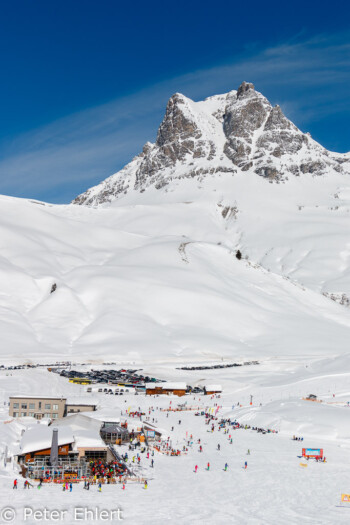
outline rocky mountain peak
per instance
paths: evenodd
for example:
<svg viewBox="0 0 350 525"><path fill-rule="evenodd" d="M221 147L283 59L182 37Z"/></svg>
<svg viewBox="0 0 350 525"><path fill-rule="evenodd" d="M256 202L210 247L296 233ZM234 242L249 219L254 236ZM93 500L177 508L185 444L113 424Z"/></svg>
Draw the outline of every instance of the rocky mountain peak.
<svg viewBox="0 0 350 525"><path fill-rule="evenodd" d="M255 90L253 83L248 83L250 82L243 81L241 85L239 87L237 91L237 99L240 99L248 95L248 97L251 93L252 92L256 91Z"/></svg>
<svg viewBox="0 0 350 525"><path fill-rule="evenodd" d="M189 107L185 108L187 100L183 95L176 93L169 100L166 109L165 117L159 128L156 141L156 146L161 147L177 140L185 140L189 138L200 138L201 134L200 130L196 125L190 114Z"/></svg>
<svg viewBox="0 0 350 525"><path fill-rule="evenodd" d="M279 104L273 107L267 99L255 89L252 83L243 81L237 90L226 94L213 96L197 103L177 92L169 99L163 120L159 127L155 144L147 142L141 153L119 172L76 198L74 202L80 204L98 204L111 201L131 191L143 192L152 186L159 190L173 184L173 181L184 179L199 179L228 173L232 176L239 171L250 172L268 179L272 182L285 182L289 177L309 173L314 176L332 172L341 172L350 173L350 158L328 152L296 127L283 113Z"/></svg>

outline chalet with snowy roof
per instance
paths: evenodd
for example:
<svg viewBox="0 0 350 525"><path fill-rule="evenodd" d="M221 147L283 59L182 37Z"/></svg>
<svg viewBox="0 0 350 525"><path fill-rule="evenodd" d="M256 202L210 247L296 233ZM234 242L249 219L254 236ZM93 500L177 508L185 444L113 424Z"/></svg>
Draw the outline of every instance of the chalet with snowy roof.
<svg viewBox="0 0 350 525"><path fill-rule="evenodd" d="M187 392L187 387L186 383L182 382L170 383L172 382L161 383L157 383L151 382L153 383L146 383L146 395L171 395L184 396Z"/></svg>
<svg viewBox="0 0 350 525"><path fill-rule="evenodd" d="M118 455L111 445L114 441L104 439L102 422L78 413L56 421L53 425L38 424L26 430L23 434L15 455L19 464L28 472L28 476L34 478L42 477L43 472L50 477L61 477L66 472L74 472L80 477L89 473L89 466L91 461L98 461L109 462L114 460ZM107 437L111 437L111 430ZM52 457L56 458L53 463Z"/></svg>
<svg viewBox="0 0 350 525"><path fill-rule="evenodd" d="M203 386L204 394L205 395L221 394L222 393L222 389L221 385L214 384L210 384L210 385Z"/></svg>

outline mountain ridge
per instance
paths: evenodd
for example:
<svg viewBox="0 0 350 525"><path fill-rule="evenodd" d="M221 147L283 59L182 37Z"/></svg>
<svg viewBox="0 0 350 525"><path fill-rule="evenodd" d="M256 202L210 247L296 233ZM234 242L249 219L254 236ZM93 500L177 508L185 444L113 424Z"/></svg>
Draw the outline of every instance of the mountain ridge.
<svg viewBox="0 0 350 525"><path fill-rule="evenodd" d="M195 102L180 93L175 93L168 101L164 118L159 127L155 143L147 142L140 153L120 171L75 198L73 204L94 205L105 204L121 197L131 191L142 193L152 186L159 190L166 187L174 180L193 178L198 180L221 173L251 172L276 183L285 182L290 177L309 173L315 176L320 176L326 173L339 173L350 174L350 155L328 151L311 138L310 134L301 132L283 113L279 105L274 106L260 93L256 91L252 83L244 82L237 89L222 95L215 95L207 98L203 101Z"/></svg>

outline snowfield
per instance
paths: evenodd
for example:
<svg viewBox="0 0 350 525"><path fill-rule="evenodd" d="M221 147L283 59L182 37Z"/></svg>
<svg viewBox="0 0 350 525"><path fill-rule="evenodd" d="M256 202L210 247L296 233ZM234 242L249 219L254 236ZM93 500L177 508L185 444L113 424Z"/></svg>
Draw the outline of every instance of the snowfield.
<svg viewBox="0 0 350 525"><path fill-rule="evenodd" d="M124 522L143 525L186 524L344 524L350 521L350 504L339 505L341 493L349 493L350 429L350 177L350 156L328 152L299 130L247 82L237 90L196 103L177 93L171 98L155 144L146 143L143 152L118 173L75 199L78 204L59 205L0 196L0 365L71 361L83 370L115 364L114 368L140 368L150 376L191 385L218 384L224 388L221 398L146 397L142 395L108 396L95 392L91 393L44 368L7 371L0 367L0 523L10 522L14 508L16 523L75 523L74 507L102 510L121 508ZM17 450L22 431L38 423L30 418L9 419L8 397L15 394L81 396L87 399L96 394L101 415L110 410L123 421L127 407L144 409L181 449L194 436L187 455L172 458L156 453L154 470L143 456L140 473L150 481L147 491L137 484L128 484L125 491L118 485L85 491L80 484L67 493L54 484L24 491L16 465L4 462L6 447L10 456ZM214 432L194 411L169 413L159 410L184 401L201 409L218 409L218 417L236 419L241 425L275 430L269 434L243 428L232 431L232 441L216 426ZM323 448L327 463L306 462L300 458L302 447ZM221 365L255 361L259 362L234 368L181 370L182 366ZM60 518L36 519L29 510L66 511ZM319 403L304 400L309 394L317 395ZM20 480L19 490L12 491L14 477ZM106 522L100 514L89 522ZM304 437L303 442L292 440L293 435ZM203 453L198 452L198 438L203 446Z"/></svg>
<svg viewBox="0 0 350 525"><path fill-rule="evenodd" d="M272 184L253 174L220 175L217 180L205 179L199 188L194 180L174 181L174 190L160 191L152 188L142 194L134 191L107 207L57 206L1 196L1 275L0 315L3 340L1 362L47 362L57 357L95 362L111 359L117 362L192 361L207 359L256 358L279 356L336 356L347 352L346 341L349 335L350 319L347 303L339 304L341 297L350 298L350 251L349 236L350 184L343 175L318 177L304 175L282 184ZM224 218L222 212L225 207L232 209ZM242 260L235 258L238 248L242 253ZM58 289L50 294L54 282Z"/></svg>

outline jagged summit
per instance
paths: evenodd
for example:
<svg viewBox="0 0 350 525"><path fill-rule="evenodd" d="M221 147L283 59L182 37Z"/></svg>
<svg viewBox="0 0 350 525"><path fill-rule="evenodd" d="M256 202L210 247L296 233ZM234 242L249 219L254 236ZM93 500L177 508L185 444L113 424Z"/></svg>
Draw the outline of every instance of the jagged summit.
<svg viewBox="0 0 350 525"><path fill-rule="evenodd" d="M307 134L302 133L291 121L287 119L278 105L273 107L265 97L257 91L252 83L243 81L236 91L231 91L226 94L213 96L199 102L195 102L180 93L175 93L168 101L164 118L159 127L155 143L146 142L142 152L119 172L74 199L75 204L96 205L112 201L131 191L144 192L151 186L159 190L176 180L192 178L202 179L220 173L252 172L271 181L286 181L289 177L307 173L318 175L334 172L350 173L350 156L328 152Z"/></svg>
<svg viewBox="0 0 350 525"><path fill-rule="evenodd" d="M241 85L239 87L237 91L237 98L242 98L253 91L255 91L255 89L253 83L251 83L243 81Z"/></svg>

